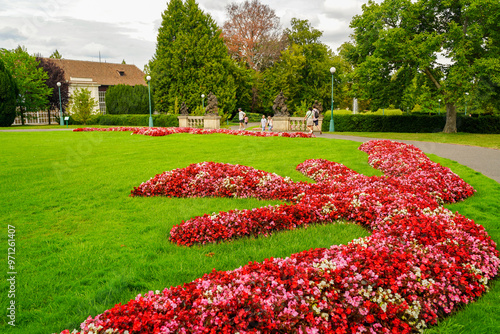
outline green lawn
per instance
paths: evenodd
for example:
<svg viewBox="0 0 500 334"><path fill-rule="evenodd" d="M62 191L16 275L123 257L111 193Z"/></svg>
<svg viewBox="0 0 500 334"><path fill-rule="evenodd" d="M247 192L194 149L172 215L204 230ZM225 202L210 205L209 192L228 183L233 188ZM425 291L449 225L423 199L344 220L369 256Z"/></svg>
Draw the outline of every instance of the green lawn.
<svg viewBox="0 0 500 334"><path fill-rule="evenodd" d="M324 139L261 138L218 135L194 135L182 134L163 137L151 137L118 132L107 133L37 132L0 133L1 150L0 161L0 195L2 228L0 252L7 254L7 225L16 226L16 327L10 326L4 312L0 319L0 333L52 333L75 328L90 315L94 316L120 302L125 303L138 294L188 282L214 269L231 270L252 261L259 261L271 257L284 257L302 250L342 243L369 234L364 230L352 224L311 227L305 230L279 233L268 238L244 239L222 244L188 248L175 246L169 243L167 236L172 226L197 215L233 209L259 207L272 202L254 200L206 198L200 199L132 198L128 196L133 188L158 173L202 161L212 161L247 165L299 180L308 180L294 169L296 165L309 158L322 158L340 162L365 175L381 175L368 165L366 154L357 150L359 143ZM432 159L450 167L478 190L477 194L466 202L449 206L486 227L496 242L500 241L500 232L497 221L500 210L500 185L466 167L432 155ZM500 328L500 320L494 318L500 301L500 288L497 282L490 293L436 328L438 333L492 333L491 328ZM0 285L0 294L7 296L9 286L4 278ZM0 307L6 311L9 300L3 296ZM2 261L5 274L7 263Z"/></svg>

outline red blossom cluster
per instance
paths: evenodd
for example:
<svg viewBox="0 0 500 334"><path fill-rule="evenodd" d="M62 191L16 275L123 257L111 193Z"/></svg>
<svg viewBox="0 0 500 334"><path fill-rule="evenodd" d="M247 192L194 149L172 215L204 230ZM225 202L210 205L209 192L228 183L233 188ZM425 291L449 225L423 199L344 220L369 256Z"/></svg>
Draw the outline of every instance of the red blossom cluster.
<svg viewBox="0 0 500 334"><path fill-rule="evenodd" d="M72 131L76 132L99 131L126 131L124 132L132 131L133 134L138 134L152 136L163 136L180 133L199 134L216 134L214 133L222 134L242 136L265 137L273 137L306 138L311 138L315 137L314 134L301 132L274 132L268 131L264 132L258 131L234 130L226 129L208 129L186 128L173 127L167 128L155 127L157 128L141 127L113 127L109 128L77 128Z"/></svg>
<svg viewBox="0 0 500 334"><path fill-rule="evenodd" d="M259 263L255 262L231 271L214 271L192 282L139 296L124 305L119 304L94 318L90 317L81 325L81 333L272 333L408 333L422 330L462 305L470 302L488 290L487 282L496 276L500 262L495 244L482 227L466 217L441 207L442 201L451 202L471 196L474 190L450 170L432 162L414 146L380 140L363 144L360 149L368 153L370 163L386 173L381 177L365 177L340 164L323 160L307 160L296 168L315 180L317 184L295 183L275 175L247 167L210 163L192 165L183 170L176 170L159 175L134 190L132 195L197 196L228 196L270 198L280 198L291 203L282 205L249 210L237 210L194 218L175 227L171 233L171 240L180 244L215 242L245 235L268 234L275 230L295 228L313 223L331 222L339 219L357 222L372 231L372 236L354 240L346 245L335 245L329 248L304 251L284 259L269 259ZM263 179L276 185L267 192L258 188ZM197 189L205 185L210 187L208 191ZM169 186L181 189L172 191Z"/></svg>

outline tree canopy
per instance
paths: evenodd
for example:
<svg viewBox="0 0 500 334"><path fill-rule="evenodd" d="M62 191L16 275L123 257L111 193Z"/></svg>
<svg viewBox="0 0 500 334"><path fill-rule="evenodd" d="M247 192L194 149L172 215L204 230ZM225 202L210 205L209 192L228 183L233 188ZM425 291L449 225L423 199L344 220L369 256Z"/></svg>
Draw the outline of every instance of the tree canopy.
<svg viewBox="0 0 500 334"><path fill-rule="evenodd" d="M264 72L265 83L262 90L266 107L272 105L272 100L281 90L287 98L288 107L293 111L299 110L304 111L317 100L325 106L331 104L331 74L329 70L333 65L340 70L340 58L334 56L327 46L320 42L322 32L312 27L309 21L292 18L291 23L291 28L286 30L289 42L287 49L283 51L280 60ZM338 81L335 87L336 101L340 93ZM340 71L336 75L336 79L339 79Z"/></svg>
<svg viewBox="0 0 500 334"><path fill-rule="evenodd" d="M49 59L45 58L35 58L39 62L38 67L43 69L47 74L47 79L45 80L45 84L52 89L52 93L48 97L48 112L49 116L48 120L50 125L50 111L57 110L62 106L63 112L67 106L69 102L69 85L66 81L64 75L64 70L60 68L57 64ZM60 81L61 85L59 88L56 84Z"/></svg>
<svg viewBox="0 0 500 334"><path fill-rule="evenodd" d="M238 61L244 61L251 68L255 70L260 71L272 65L280 56L280 52L286 47L286 37L281 30L280 21L273 10L267 5L262 4L259 0L246 1L242 3L232 3L226 7L229 19L223 24L223 35L227 46L232 57Z"/></svg>
<svg viewBox="0 0 500 334"><path fill-rule="evenodd" d="M48 96L52 93L52 89L48 87L45 83L48 77L47 73L42 68L38 67L38 62L34 56L29 55L25 48L20 46L12 51L4 49L0 49L0 60L2 60L14 79L18 88L18 93L16 102L16 106L19 107L19 111L22 119L22 124L24 124L24 112L34 112L45 109L48 105Z"/></svg>
<svg viewBox="0 0 500 334"><path fill-rule="evenodd" d="M217 96L221 108L227 112L235 109L236 86L233 74L236 70L236 66L230 58L220 32L214 20L200 9L195 0L171 0L162 16L162 23L158 33L156 53L150 63L151 83L155 98L156 110L166 113L176 100L180 103L185 102L191 111L201 104L201 94L207 95L211 91Z"/></svg>
<svg viewBox="0 0 500 334"><path fill-rule="evenodd" d="M496 0L480 0L468 1L450 0L446 1L434 0L385 0L380 4L370 1L363 8L363 13L354 17L350 25L354 30L352 46L345 48L346 55L355 68L352 78L355 88L365 99L371 99L374 107L387 107L390 103L398 106L403 110L411 109L416 102L417 97L426 94L427 98L436 101L441 98L446 105L447 119L443 132L456 132L456 106L465 102L466 92L473 96L479 96L480 89L489 90L490 94L485 103L492 103L493 97L497 96L500 80L500 3Z"/></svg>

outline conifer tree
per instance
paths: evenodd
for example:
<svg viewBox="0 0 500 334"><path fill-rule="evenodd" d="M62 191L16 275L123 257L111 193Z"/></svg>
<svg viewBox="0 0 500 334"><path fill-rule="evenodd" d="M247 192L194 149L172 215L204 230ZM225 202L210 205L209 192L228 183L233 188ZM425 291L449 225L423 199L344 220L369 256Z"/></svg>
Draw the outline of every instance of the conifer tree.
<svg viewBox="0 0 500 334"><path fill-rule="evenodd" d="M15 119L16 115L16 102L17 88L14 81L12 77L5 67L3 62L0 58L0 126L4 127L11 126Z"/></svg>
<svg viewBox="0 0 500 334"><path fill-rule="evenodd" d="M233 74L236 70L236 66L229 56L228 51L220 35L220 31L212 17L201 10L195 0L171 0L162 16L163 21L158 33L156 53L150 62L151 82L157 111L166 112L174 106L175 101L185 101L190 110L194 110L198 106L202 104L201 94L207 95L211 91L218 96L221 107L225 110L235 110L236 86Z"/></svg>

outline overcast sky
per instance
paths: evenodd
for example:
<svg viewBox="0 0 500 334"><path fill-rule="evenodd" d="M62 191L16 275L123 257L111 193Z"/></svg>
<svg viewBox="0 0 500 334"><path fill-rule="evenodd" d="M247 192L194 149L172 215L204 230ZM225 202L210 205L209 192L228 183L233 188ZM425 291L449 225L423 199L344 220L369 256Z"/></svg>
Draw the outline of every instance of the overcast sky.
<svg viewBox="0 0 500 334"><path fill-rule="evenodd" d="M99 61L99 53L102 62L121 63L124 59L127 64L135 64L142 70L154 54L158 29L161 23L161 14L166 10L168 1L162 0L142 0L138 1L118 0L0 0L0 48L11 50L20 45L25 46L30 54L39 54L48 58L56 49L66 59ZM289 27L291 18L308 19L313 27L323 32L322 42L328 45L334 52L344 42L348 41L352 30L348 27L352 17L361 13L361 6L369 0L260 0L261 3L269 5L276 12L283 28ZM226 6L230 3L240 3L245 0L197 0L201 9L212 16L220 27L226 20Z"/></svg>

